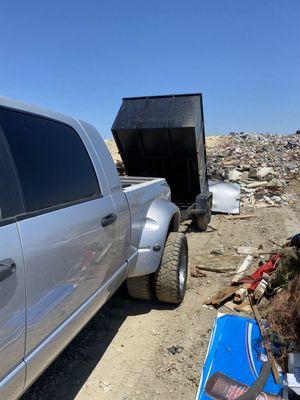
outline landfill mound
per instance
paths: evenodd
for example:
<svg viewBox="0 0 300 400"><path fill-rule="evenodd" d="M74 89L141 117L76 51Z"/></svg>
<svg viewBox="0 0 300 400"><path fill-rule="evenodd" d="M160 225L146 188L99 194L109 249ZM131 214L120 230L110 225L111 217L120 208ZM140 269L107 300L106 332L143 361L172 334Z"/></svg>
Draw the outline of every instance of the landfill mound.
<svg viewBox="0 0 300 400"><path fill-rule="evenodd" d="M292 193L287 194L287 187L292 179L298 179L300 175L300 134L286 135L264 134L240 132L222 136L207 136L206 141L208 172L208 178L212 180L232 182L240 183L241 187L241 205L252 207L280 206L290 204L295 204L295 199ZM125 173L124 167L116 145L114 140L105 140L106 143L121 175Z"/></svg>
<svg viewBox="0 0 300 400"><path fill-rule="evenodd" d="M213 147L208 147L207 151L208 159L208 175L209 179L241 183L241 204L252 207L267 206L279 206L285 204L294 204L294 199L292 195L286 194L286 188L291 180L299 177L300 157L300 134L286 135L262 134L241 132L239 133L232 133L226 136L218 137L223 140L216 140Z"/></svg>

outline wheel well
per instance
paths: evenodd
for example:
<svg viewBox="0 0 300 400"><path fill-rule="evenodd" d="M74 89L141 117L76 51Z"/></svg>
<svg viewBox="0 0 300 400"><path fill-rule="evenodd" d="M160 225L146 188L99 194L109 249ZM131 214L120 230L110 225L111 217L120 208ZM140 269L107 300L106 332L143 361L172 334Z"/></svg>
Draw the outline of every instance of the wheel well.
<svg viewBox="0 0 300 400"><path fill-rule="evenodd" d="M180 217L179 213L175 213L172 217L171 221L170 222L168 230L168 233L173 232L177 232L179 229L180 221Z"/></svg>

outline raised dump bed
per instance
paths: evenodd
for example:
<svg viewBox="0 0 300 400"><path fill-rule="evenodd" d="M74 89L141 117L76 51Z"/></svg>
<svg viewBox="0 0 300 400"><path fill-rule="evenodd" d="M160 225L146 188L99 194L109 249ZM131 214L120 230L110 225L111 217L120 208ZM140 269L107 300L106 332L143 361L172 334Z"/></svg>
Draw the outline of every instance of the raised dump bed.
<svg viewBox="0 0 300 400"><path fill-rule="evenodd" d="M181 208L184 220L191 216L196 219L199 229L205 230L210 220L212 201L212 195L209 191L208 186L206 163L205 134L203 113L202 94L193 94L124 98L122 104L112 127L112 132L124 164L127 174L131 176L148 177L162 177L166 179L171 189L173 201Z"/></svg>

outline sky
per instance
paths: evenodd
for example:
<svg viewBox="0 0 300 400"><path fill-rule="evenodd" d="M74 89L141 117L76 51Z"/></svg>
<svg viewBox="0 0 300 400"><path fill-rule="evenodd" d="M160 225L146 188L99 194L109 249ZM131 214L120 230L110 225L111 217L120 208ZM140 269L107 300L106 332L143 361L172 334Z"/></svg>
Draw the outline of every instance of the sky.
<svg viewBox="0 0 300 400"><path fill-rule="evenodd" d="M294 133L300 126L300 0L294 0L73 0L2 0L0 11L0 95L17 99L77 117L94 125L106 139L111 136L110 129L121 103L122 97L199 92L203 93L206 134L226 134L233 131L280 133Z"/></svg>

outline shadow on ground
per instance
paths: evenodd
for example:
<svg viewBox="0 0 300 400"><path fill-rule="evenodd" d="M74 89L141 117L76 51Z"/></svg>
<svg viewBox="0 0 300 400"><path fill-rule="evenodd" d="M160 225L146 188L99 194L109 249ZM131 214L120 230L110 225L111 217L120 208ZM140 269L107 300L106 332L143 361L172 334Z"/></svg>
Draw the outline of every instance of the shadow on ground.
<svg viewBox="0 0 300 400"><path fill-rule="evenodd" d="M73 400L92 372L105 353L105 352L125 320L129 316L146 314L153 309L171 309L175 307L171 305L164 305L156 301L147 301L135 300L128 297L126 290L122 287L96 315L92 319L74 339L63 352L25 393L20 400Z"/></svg>

